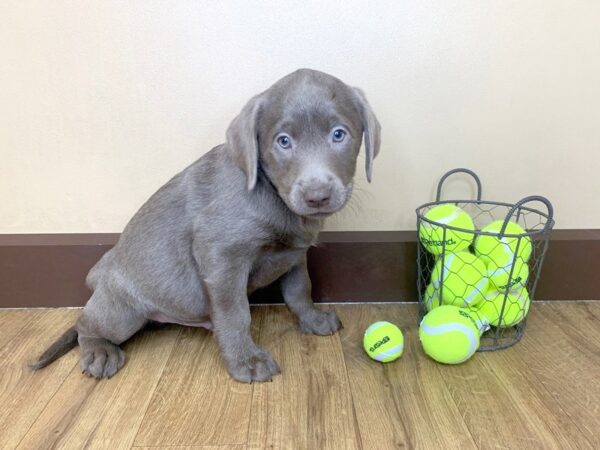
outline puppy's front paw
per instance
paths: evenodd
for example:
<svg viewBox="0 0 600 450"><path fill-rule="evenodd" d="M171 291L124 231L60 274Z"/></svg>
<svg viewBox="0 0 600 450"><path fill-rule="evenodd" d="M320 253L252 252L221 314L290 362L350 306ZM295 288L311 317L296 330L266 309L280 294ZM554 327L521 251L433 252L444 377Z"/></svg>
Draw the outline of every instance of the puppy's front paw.
<svg viewBox="0 0 600 450"><path fill-rule="evenodd" d="M80 361L80 367L82 372L88 376L98 379L105 378L110 378L125 364L125 353L117 346L103 339L92 339L93 345L85 343L82 346L82 355Z"/></svg>
<svg viewBox="0 0 600 450"><path fill-rule="evenodd" d="M254 350L235 359L226 361L229 373L236 381L247 383L271 381L273 376L280 373L280 369L278 365L273 359L269 353L257 346Z"/></svg>
<svg viewBox="0 0 600 450"><path fill-rule="evenodd" d="M334 311L322 311L315 308L312 308L299 317L299 324L302 331L307 334L324 335L330 335L342 328L342 324Z"/></svg>

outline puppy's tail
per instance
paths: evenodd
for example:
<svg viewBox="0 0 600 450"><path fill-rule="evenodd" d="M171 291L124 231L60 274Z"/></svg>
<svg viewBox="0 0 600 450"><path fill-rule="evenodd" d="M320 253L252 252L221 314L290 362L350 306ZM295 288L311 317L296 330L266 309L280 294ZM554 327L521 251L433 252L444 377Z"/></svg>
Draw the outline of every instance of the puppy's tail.
<svg viewBox="0 0 600 450"><path fill-rule="evenodd" d="M56 341L40 356L36 362L30 364L29 367L34 370L40 369L48 365L68 352L77 345L78 334L75 326L70 328Z"/></svg>

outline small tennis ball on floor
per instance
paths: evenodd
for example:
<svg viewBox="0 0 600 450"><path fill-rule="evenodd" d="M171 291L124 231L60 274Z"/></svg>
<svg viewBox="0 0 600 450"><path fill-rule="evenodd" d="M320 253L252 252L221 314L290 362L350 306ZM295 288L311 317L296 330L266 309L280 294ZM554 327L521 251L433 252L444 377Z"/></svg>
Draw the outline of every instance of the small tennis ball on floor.
<svg viewBox="0 0 600 450"><path fill-rule="evenodd" d="M430 209L424 216L426 220L422 220L419 227L419 238L424 247L431 253L438 256L444 252L455 252L463 250L470 246L475 235L471 232L454 230L446 227L444 234L444 227L429 222L427 220L438 223L466 230L474 231L474 226L472 218L464 211L460 208L452 204L443 204Z"/></svg>
<svg viewBox="0 0 600 450"><path fill-rule="evenodd" d="M378 321L369 326L364 333L363 341L363 345L366 352L371 358L377 361L386 363L396 360L402 355L404 347L404 340L402 332L396 325L386 321Z"/></svg>
<svg viewBox="0 0 600 450"><path fill-rule="evenodd" d="M443 303L460 307L474 306L483 300L488 289L489 281L486 276L487 270L485 263L477 257L469 252L463 251L464 252L451 253L439 258L433 269L431 279L434 286L441 294Z"/></svg>
<svg viewBox="0 0 600 450"><path fill-rule="evenodd" d="M513 264L509 264L505 266L499 266L493 262L489 262L487 265L487 276L490 282L490 288L502 292L513 291L522 289L525 286L529 276L529 268L527 264L519 260L518 260Z"/></svg>
<svg viewBox="0 0 600 450"><path fill-rule="evenodd" d="M469 359L476 351L480 344L480 329L476 320L470 315L468 310L450 305L443 305L434 309L424 316L419 327L419 335L421 343L426 354L436 361L445 364L459 364Z"/></svg>
<svg viewBox="0 0 600 450"><path fill-rule="evenodd" d="M501 267L511 264L516 260L527 263L532 253L532 244L530 236L514 237L509 235L522 235L526 233L524 229L518 224L514 222L508 222L505 232L508 236L490 235L482 234L477 237L474 244L475 254L484 260L485 264L492 262ZM497 234L501 231L504 221L498 220L484 227L481 231L487 233L493 233ZM517 253L515 259L515 251Z"/></svg>
<svg viewBox="0 0 600 450"><path fill-rule="evenodd" d="M526 317L531 303L528 291L524 287L519 291L504 293L496 291L491 291L486 294L486 300L479 305L475 309L489 324L495 327L504 328L510 327L518 324ZM502 318L499 317L502 312ZM504 303L504 310L502 308Z"/></svg>

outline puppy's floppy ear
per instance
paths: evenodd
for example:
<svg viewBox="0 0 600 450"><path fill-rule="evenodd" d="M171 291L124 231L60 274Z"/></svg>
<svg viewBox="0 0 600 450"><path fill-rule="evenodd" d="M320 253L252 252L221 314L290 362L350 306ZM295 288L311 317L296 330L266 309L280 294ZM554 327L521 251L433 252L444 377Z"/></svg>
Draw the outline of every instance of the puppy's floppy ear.
<svg viewBox="0 0 600 450"><path fill-rule="evenodd" d="M247 186L249 191L253 189L256 184L259 154L258 131L258 121L263 102L263 96L259 95L252 98L243 108L239 115L233 119L227 130L226 135L228 146L233 156L235 161L245 173L247 177Z"/></svg>
<svg viewBox="0 0 600 450"><path fill-rule="evenodd" d="M367 180L371 183L373 161L379 152L381 140L381 128L380 124L372 110L363 92L358 88L353 88L355 93L356 101L362 120L366 158L366 172Z"/></svg>

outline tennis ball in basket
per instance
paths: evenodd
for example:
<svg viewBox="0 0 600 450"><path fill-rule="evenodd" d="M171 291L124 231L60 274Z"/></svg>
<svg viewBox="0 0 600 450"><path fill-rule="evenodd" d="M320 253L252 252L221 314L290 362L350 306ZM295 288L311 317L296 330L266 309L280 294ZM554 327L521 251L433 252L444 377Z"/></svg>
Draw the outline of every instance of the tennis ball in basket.
<svg viewBox="0 0 600 450"><path fill-rule="evenodd" d="M504 266L499 266L493 262L489 262L487 265L487 275L490 282L490 287L500 292L513 291L522 289L525 285L529 276L529 269L527 264L518 259L517 259L515 263ZM511 275L511 269L512 271L512 278Z"/></svg>
<svg viewBox="0 0 600 450"><path fill-rule="evenodd" d="M426 288L425 293L424 291L423 301L425 304L427 311L430 311L435 308L441 305L439 294L439 290L435 288L432 282Z"/></svg>
<svg viewBox="0 0 600 450"><path fill-rule="evenodd" d="M386 321L378 321L369 326L364 333L363 341L363 345L366 352L371 358L377 361L386 363L396 360L402 355L404 347L404 340L402 332L396 325Z"/></svg>
<svg viewBox="0 0 600 450"><path fill-rule="evenodd" d="M479 314L491 325L495 327L504 328L513 326L519 323L526 317L531 303L528 291L524 288L519 291L504 293L496 291L491 291L486 294L486 300L479 305L476 309ZM506 302L504 305L504 310L501 310L504 302L506 296ZM502 320L500 320L500 314L502 311Z"/></svg>
<svg viewBox="0 0 600 450"><path fill-rule="evenodd" d="M474 255L464 250L463 252L451 253L439 258L434 267L431 280L435 288L440 291L442 298L442 303L462 307L474 306L485 298L485 293L488 291L489 281L486 276L487 270L485 263Z"/></svg>
<svg viewBox="0 0 600 450"><path fill-rule="evenodd" d="M459 231L447 228L444 235L444 227L422 220L419 229L419 238L424 247L431 253L435 255L439 255L443 252L455 252L463 250L469 247L473 240L474 235L470 232ZM474 226L472 218L464 211L460 208L452 204L443 204L434 207L426 213L424 217L433 222L472 231L474 230Z"/></svg>
<svg viewBox="0 0 600 450"><path fill-rule="evenodd" d="M427 313L422 320L419 327L419 337L425 353L437 362L448 364L459 364L469 359L478 349L480 342L480 330L477 323L468 310L450 305L442 305Z"/></svg>
<svg viewBox="0 0 600 450"><path fill-rule="evenodd" d="M492 262L499 266L506 266L512 263L515 259L515 252L518 244L518 253L516 257L525 263L529 260L532 252L532 244L529 236L520 237L501 237L493 235L479 235L475 240L474 246L476 255L483 259L486 263ZM508 222L505 233L511 235L521 235L526 232L521 226L514 222ZM491 233L498 233L501 231L504 221L498 220L484 227L481 231Z"/></svg>

